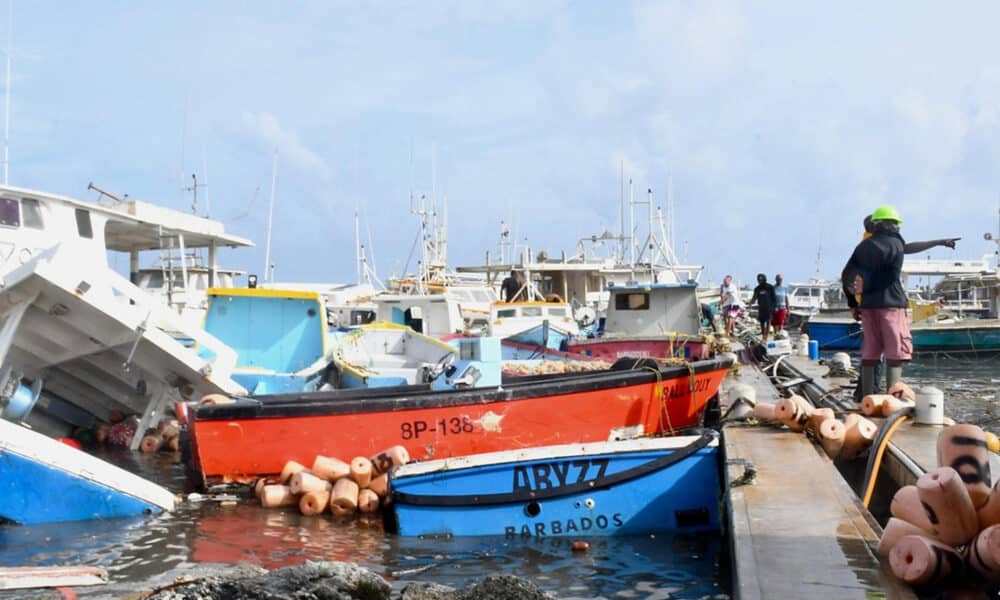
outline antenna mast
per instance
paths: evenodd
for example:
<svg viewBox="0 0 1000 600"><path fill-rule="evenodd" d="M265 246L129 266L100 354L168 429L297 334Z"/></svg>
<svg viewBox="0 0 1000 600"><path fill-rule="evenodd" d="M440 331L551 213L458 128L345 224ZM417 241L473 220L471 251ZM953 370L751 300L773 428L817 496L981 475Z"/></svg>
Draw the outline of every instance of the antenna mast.
<svg viewBox="0 0 1000 600"><path fill-rule="evenodd" d="M363 263L362 252L362 246L360 236L360 231L359 212L356 207L354 215L355 217L355 231L356 253L356 282L360 284L362 281Z"/></svg>
<svg viewBox="0 0 1000 600"><path fill-rule="evenodd" d="M620 161L620 198L618 214L618 261L623 261L625 253L624 250L624 212L625 194L624 171L624 160Z"/></svg>
<svg viewBox="0 0 1000 600"><path fill-rule="evenodd" d="M264 275L265 282L270 282L273 275L273 269L271 263L271 241L272 227L273 211L275 200L276 189L277 159L278 153L276 147L273 154L272 169L272 186L268 214L266 237Z"/></svg>
<svg viewBox="0 0 1000 600"><path fill-rule="evenodd" d="M6 82L5 105L5 118L3 172L4 185L9 184L9 166L10 158L9 154L10 146L11 96L12 76L12 36L13 8L13 0L8 0L8 33L6 59Z"/></svg>

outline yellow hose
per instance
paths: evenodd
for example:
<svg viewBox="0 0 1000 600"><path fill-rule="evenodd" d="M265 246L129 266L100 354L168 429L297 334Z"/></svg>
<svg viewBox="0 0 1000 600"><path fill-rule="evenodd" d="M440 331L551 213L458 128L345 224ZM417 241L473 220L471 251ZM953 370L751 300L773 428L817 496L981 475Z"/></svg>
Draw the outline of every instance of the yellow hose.
<svg viewBox="0 0 1000 600"><path fill-rule="evenodd" d="M885 450L894 431L904 422L910 418L907 416L902 416L891 424L886 433L882 438L882 442L876 450L876 454L875 459L863 500L863 506L868 509L874 490L876 481L880 468L881 461Z"/></svg>

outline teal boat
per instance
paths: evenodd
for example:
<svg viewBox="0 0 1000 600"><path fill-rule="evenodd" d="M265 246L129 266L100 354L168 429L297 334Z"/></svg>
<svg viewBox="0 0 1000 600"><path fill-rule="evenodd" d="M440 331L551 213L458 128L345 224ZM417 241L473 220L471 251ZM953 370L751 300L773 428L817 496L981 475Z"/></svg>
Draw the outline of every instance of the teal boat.
<svg viewBox="0 0 1000 600"><path fill-rule="evenodd" d="M914 323L911 328L914 348L917 352L936 351L1000 351L1000 319L960 319L962 320Z"/></svg>

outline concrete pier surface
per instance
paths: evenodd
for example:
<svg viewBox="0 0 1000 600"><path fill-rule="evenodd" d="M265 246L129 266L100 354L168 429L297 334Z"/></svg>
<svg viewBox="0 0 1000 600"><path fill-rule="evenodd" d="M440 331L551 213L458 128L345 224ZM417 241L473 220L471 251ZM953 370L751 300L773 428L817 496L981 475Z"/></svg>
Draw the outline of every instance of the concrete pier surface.
<svg viewBox="0 0 1000 600"><path fill-rule="evenodd" d="M771 598L862 599L875 596L889 598L916 598L910 588L896 579L886 565L882 566L874 552L881 530L826 454L804 435L783 428L729 424L724 427L722 436L725 455L725 483L728 488L727 510L734 565L734 595L743 599ZM719 393L724 402L729 387L738 383L754 386L757 402L776 402L779 395L764 373L755 365L743 365L739 373L728 377Z"/></svg>

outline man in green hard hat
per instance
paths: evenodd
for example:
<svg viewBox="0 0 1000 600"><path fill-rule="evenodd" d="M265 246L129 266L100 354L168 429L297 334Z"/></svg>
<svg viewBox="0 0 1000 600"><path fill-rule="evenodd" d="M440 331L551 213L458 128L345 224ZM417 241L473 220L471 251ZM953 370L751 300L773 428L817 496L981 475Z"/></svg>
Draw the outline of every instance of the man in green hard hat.
<svg viewBox="0 0 1000 600"><path fill-rule="evenodd" d="M855 317L862 321L863 334L862 343L861 384L863 397L876 391L875 375L877 366L884 356L887 365L886 382L887 389L902 378L902 366L912 358L912 340L909 316L907 312L908 302L900 277L903 261L907 246L899 232L902 219L894 206L886 205L878 207L871 215L872 235L857 245L842 273L842 281ZM861 294L859 304L856 294Z"/></svg>
<svg viewBox="0 0 1000 600"><path fill-rule="evenodd" d="M845 279L842 284L848 303L856 320L861 320L860 305L863 298L863 283L861 274L857 272L855 280L849 282ZM905 242L904 247L904 254L910 254L919 253L938 246L954 249L961 238L955 237L913 242ZM874 384L872 389L869 393L879 393L879 388L884 372L885 360L883 358L874 368ZM872 213L865 216L863 221L864 231L862 241L872 238L876 230ZM864 395L863 378L858 380L854 395L855 399L860 402ZM887 209L898 219L898 211L891 207L881 207ZM881 215L886 217L886 212Z"/></svg>

